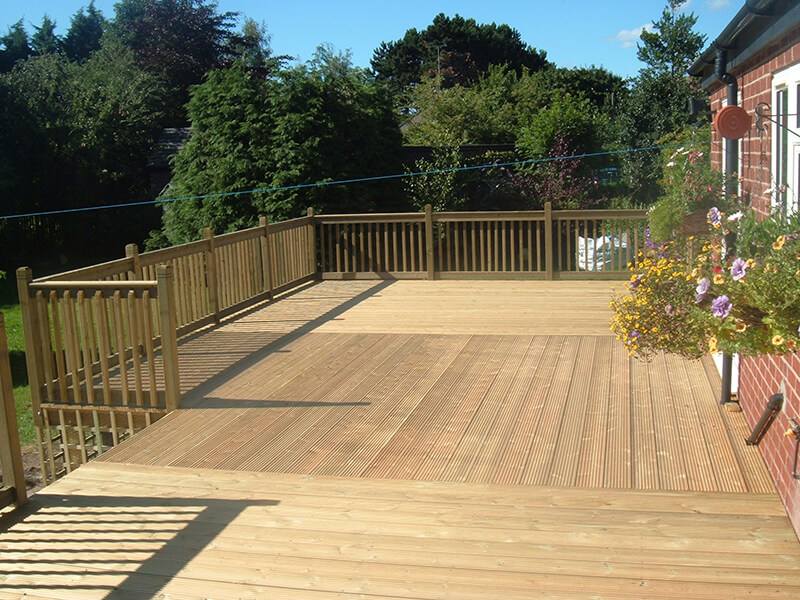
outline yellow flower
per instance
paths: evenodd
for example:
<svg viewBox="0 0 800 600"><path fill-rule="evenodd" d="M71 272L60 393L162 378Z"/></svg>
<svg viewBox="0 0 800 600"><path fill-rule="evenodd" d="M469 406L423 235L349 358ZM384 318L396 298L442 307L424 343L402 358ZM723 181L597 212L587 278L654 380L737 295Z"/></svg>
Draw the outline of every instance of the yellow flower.
<svg viewBox="0 0 800 600"><path fill-rule="evenodd" d="M725 282L724 276L721 274L716 274L713 279L714 284L721 284Z"/></svg>
<svg viewBox="0 0 800 600"><path fill-rule="evenodd" d="M747 259L746 264L745 262L746 268L750 268L754 266L755 264L755 260L751 258L749 259Z"/></svg>
<svg viewBox="0 0 800 600"><path fill-rule="evenodd" d="M772 339L772 343L774 346L778 346L783 345L785 341L783 337L779 335L775 335Z"/></svg>
<svg viewBox="0 0 800 600"><path fill-rule="evenodd" d="M711 353L715 353L718 351L717 342L717 338L713 336L708 340L709 349Z"/></svg>
<svg viewBox="0 0 800 600"><path fill-rule="evenodd" d="M787 339L785 343L787 348L792 351L796 351L797 347L797 343L795 340L791 339Z"/></svg>
<svg viewBox="0 0 800 600"><path fill-rule="evenodd" d="M736 322L736 329L735 327L736 332L741 333L747 330L747 325L744 321L737 319Z"/></svg>
<svg viewBox="0 0 800 600"><path fill-rule="evenodd" d="M786 237L783 235L779 235L776 239L774 243L773 241L772 248L776 250L780 250L784 245L786 241Z"/></svg>
<svg viewBox="0 0 800 600"><path fill-rule="evenodd" d="M697 278L699 274L699 268L694 268L691 274L691 278Z"/></svg>

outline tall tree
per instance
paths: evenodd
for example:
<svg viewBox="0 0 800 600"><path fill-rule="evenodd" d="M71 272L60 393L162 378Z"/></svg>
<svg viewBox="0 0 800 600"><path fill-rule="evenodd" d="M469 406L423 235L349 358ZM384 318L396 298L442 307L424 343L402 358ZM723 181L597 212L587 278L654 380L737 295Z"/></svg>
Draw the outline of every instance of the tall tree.
<svg viewBox="0 0 800 600"><path fill-rule="evenodd" d="M205 73L222 65L227 56L235 22L236 12L217 13L217 3L204 0L122 0L115 5L115 18L109 26L108 34L133 51L139 64L150 72L162 77L172 92L170 104L167 108L172 120L179 122L185 119L183 107L188 100L189 86L201 83Z"/></svg>
<svg viewBox="0 0 800 600"><path fill-rule="evenodd" d="M689 125L688 99L700 95L696 82L690 80L686 71L691 61L705 43L705 37L693 31L697 18L694 14L681 12L686 0L669 0L659 20L653 23L653 30L642 33L638 56L646 64L632 83L631 92L623 104L619 118L620 146L635 150L656 146L663 137ZM638 151L626 154L622 164L624 177L640 203L653 203L660 193L661 168L657 151L645 152Z"/></svg>
<svg viewBox="0 0 800 600"><path fill-rule="evenodd" d="M688 0L669 0L659 20L653 22L652 31L644 30L641 35L641 43L637 45L637 58L648 66L645 68L653 74L668 73L674 76L685 78L689 67L705 44L706 36L693 31L698 17L693 13L686 13L681 10Z"/></svg>
<svg viewBox="0 0 800 600"><path fill-rule="evenodd" d="M402 92L410 85L420 83L426 74L441 75L441 86L446 87L457 84L470 85L478 81L479 77L487 72L490 65L506 65L520 75L523 68L536 71L548 65L545 52L532 48L522 40L518 31L506 25L479 24L473 19L466 19L456 14L452 19L441 12L424 31L408 30L403 38L394 42L382 43L374 52L371 64L377 78L389 84L395 93Z"/></svg>
<svg viewBox="0 0 800 600"><path fill-rule="evenodd" d="M31 56L32 52L29 42L28 35L24 27L22 18L10 27L5 35L0 37L0 73L9 72L17 62L26 59Z"/></svg>
<svg viewBox="0 0 800 600"><path fill-rule="evenodd" d="M263 189L272 190L214 198L181 200L164 205L163 234L169 242L176 243L197 239L205 225L221 232L253 225L261 214L278 220L299 216L310 206L325 212L356 212L379 208L393 210L400 191L396 180L327 185L299 189L293 186L400 173L401 137L389 95L367 72L353 67L348 57L321 47L312 61L264 79L238 60L231 68L211 71L203 84L193 89L189 109L194 135L175 159L175 175L165 198L183 198L200 195Z"/></svg>
<svg viewBox="0 0 800 600"><path fill-rule="evenodd" d="M34 26L35 32L31 38L31 47L34 54L39 55L51 54L59 51L61 42L55 32L56 23L46 15L44 15L41 26Z"/></svg>
<svg viewBox="0 0 800 600"><path fill-rule="evenodd" d="M62 48L67 57L73 60L82 62L88 59L94 51L99 50L103 34L107 23L101 12L94 6L94 0L90 0L88 7L82 8L72 16L70 27L62 42Z"/></svg>

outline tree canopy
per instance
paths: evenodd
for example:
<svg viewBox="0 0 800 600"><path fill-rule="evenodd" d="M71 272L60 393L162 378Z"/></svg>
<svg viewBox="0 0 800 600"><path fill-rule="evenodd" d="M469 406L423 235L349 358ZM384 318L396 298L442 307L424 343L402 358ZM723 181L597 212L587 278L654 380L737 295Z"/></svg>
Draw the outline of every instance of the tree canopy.
<svg viewBox="0 0 800 600"><path fill-rule="evenodd" d="M313 60L264 79L251 71L239 60L230 68L211 71L203 84L193 89L189 110L193 131L192 138L175 159L175 177L166 195L171 198L259 189L273 190L217 198L182 200L164 205L164 232L168 241L174 243L196 239L207 225L219 233L256 224L259 214L281 219L297 217L310 205L323 212L356 212L388 207L399 201L397 184L388 180L347 185L328 185L296 189L292 186L399 173L401 138L390 96L364 71L352 66L348 57L321 47Z"/></svg>
<svg viewBox="0 0 800 600"><path fill-rule="evenodd" d="M411 85L420 83L425 76L440 75L440 86L444 88L457 84L468 85L476 83L480 76L487 73L490 65L506 65L519 74L525 69L536 71L547 66L546 53L531 47L522 40L518 31L504 24L478 24L473 18L466 19L456 14L452 19L441 12L425 30L409 29L401 39L393 42L383 42L374 52L371 64L378 80L387 83L396 94L403 91Z"/></svg>
<svg viewBox="0 0 800 600"><path fill-rule="evenodd" d="M73 15L69 29L61 43L62 50L69 59L82 62L88 59L92 53L98 50L101 45L101 41L107 22L100 11L94 6L94 0L90 0L88 7L84 11L83 7Z"/></svg>
<svg viewBox="0 0 800 600"><path fill-rule="evenodd" d="M620 146L628 148L646 148L658 145L660 140L682 128L689 126L688 99L702 95L695 82L688 77L687 68L705 42L705 37L692 30L698 18L692 13L683 13L679 10L686 4L686 0L669 0L659 20L653 22L653 31L643 31L637 55L646 64L632 83L631 91L622 105L618 123ZM660 192L661 169L658 152L635 152L626 155L623 162L623 175L640 202L653 203Z"/></svg>

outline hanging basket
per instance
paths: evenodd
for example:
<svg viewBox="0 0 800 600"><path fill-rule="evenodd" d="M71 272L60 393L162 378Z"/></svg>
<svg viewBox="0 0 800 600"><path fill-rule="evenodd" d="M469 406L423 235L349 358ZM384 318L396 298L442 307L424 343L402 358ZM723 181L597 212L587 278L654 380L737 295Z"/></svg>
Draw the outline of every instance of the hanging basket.
<svg viewBox="0 0 800 600"><path fill-rule="evenodd" d="M696 236L706 234L709 232L708 216L708 209L700 209L687 214L684 220L680 231L683 236Z"/></svg>

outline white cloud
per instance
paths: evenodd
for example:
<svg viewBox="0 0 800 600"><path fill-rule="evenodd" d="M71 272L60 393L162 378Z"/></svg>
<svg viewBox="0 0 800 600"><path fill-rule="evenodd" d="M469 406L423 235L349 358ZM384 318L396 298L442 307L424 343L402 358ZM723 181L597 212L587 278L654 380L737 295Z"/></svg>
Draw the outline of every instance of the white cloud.
<svg viewBox="0 0 800 600"><path fill-rule="evenodd" d="M706 0L705 4L708 9L713 12L719 11L725 9L731 5L731 0Z"/></svg>
<svg viewBox="0 0 800 600"><path fill-rule="evenodd" d="M616 35L606 38L607 41L616 43L623 48L628 48L634 46L638 41L643 31L650 30L652 26L648 24L631 30L620 30Z"/></svg>

